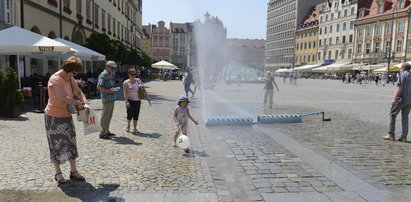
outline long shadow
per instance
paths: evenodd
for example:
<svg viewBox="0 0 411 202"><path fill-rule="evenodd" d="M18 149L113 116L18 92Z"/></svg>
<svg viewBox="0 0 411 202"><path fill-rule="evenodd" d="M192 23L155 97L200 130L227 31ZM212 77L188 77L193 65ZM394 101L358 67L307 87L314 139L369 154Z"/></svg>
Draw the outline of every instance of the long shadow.
<svg viewBox="0 0 411 202"><path fill-rule="evenodd" d="M149 95L151 100L155 102L156 101L174 101L178 102L177 101L173 99L169 99L158 95L152 94Z"/></svg>
<svg viewBox="0 0 411 202"><path fill-rule="evenodd" d="M110 193L114 191L118 188L119 188L119 184L100 184L99 183L100 187L96 188L86 181L69 181L69 183L60 185L58 187L68 196L74 198L76 198L82 201L124 201L124 199L116 197L109 197Z"/></svg>
<svg viewBox="0 0 411 202"><path fill-rule="evenodd" d="M141 133L137 136L143 137L154 138L159 138L163 135L156 133Z"/></svg>
<svg viewBox="0 0 411 202"><path fill-rule="evenodd" d="M19 116L21 117L11 118L0 118L0 121L29 121L29 119L25 117L23 117Z"/></svg>
<svg viewBox="0 0 411 202"><path fill-rule="evenodd" d="M125 137L115 137L111 139L111 141L115 141L117 143L115 144L128 145L142 145L142 143L138 142L136 142L133 140L129 138Z"/></svg>
<svg viewBox="0 0 411 202"><path fill-rule="evenodd" d="M188 158L196 156L204 157L208 157L211 156L204 151L200 151L202 152L196 150L190 149L189 153L185 153L181 156L183 156Z"/></svg>

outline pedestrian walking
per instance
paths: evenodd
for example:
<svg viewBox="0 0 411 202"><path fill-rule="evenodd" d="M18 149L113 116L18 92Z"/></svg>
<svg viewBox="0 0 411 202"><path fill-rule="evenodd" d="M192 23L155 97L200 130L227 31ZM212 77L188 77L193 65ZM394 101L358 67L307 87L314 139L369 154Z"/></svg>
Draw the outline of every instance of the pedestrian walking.
<svg viewBox="0 0 411 202"><path fill-rule="evenodd" d="M407 63L403 63L401 67L401 72L397 82L398 87L394 96L391 102L391 107L389 121L389 128L388 135L384 136L383 135L383 139L388 140L395 140L395 127L396 117L401 111L402 119L402 132L400 138L398 138L398 141L403 142L407 142L408 128L409 123L408 118L411 108L411 74L410 70L411 68L411 64Z"/></svg>
<svg viewBox="0 0 411 202"><path fill-rule="evenodd" d="M103 105L101 121L101 126L103 130L100 133L100 139L112 139L110 138L116 135L112 133L109 130L110 123L112 118L114 108L114 104L117 98L116 94L118 89L115 89L114 73L117 67L115 61L108 61L106 64L106 69L100 73L98 80L97 88L101 93L101 97Z"/></svg>
<svg viewBox="0 0 411 202"><path fill-rule="evenodd" d="M85 109L87 114L91 113L88 104L82 105L87 102L86 97L77 84L73 77L78 73L83 71L82 61L79 58L72 56L62 63L62 69L51 76L48 82L48 90L49 98L48 103L45 109L45 125L47 136L50 154L51 163L54 165L55 173L54 179L60 184L63 184L67 182L63 176L60 165L68 161L70 162L70 179L79 180L86 180L77 170L76 165L76 158L78 158L78 154L76 142L76 134L72 116L67 105L76 106L80 110ZM81 100L73 99L74 95Z"/></svg>
<svg viewBox="0 0 411 202"><path fill-rule="evenodd" d="M143 92L144 97L146 97L150 105L151 105L151 103L147 93L145 89L144 90L144 85L142 81L138 78L137 78L136 69L131 67L128 71L129 79L125 80L123 84L123 88L124 96L127 112L127 125L126 132L130 132L130 125L132 120L133 122L133 133L137 135L141 133L137 130L137 125L140 112L141 104L141 99L139 95L139 90Z"/></svg>
<svg viewBox="0 0 411 202"><path fill-rule="evenodd" d="M266 102L267 104L267 99L269 99L269 104L271 109L272 108L273 100L274 87L273 84L274 84L278 92L279 92L278 86L277 85L270 71L267 71L266 76L262 79L265 81L265 85L264 87L265 91L263 107L265 107Z"/></svg>
<svg viewBox="0 0 411 202"><path fill-rule="evenodd" d="M188 97L188 92L191 92L192 93L192 97L194 96L194 92L192 91L190 87L193 82L193 76L191 70L188 68L186 73L185 76L183 83L186 96Z"/></svg>
<svg viewBox="0 0 411 202"><path fill-rule="evenodd" d="M173 146L176 146L176 141L178 137L178 136L181 132L182 134L188 136L188 119L192 120L197 126L200 123L192 117L189 111L188 105L189 101L188 97L184 95L182 95L179 100L178 104L174 110L173 117L173 119L176 124L176 130L173 141ZM184 150L188 153L189 151L188 149Z"/></svg>

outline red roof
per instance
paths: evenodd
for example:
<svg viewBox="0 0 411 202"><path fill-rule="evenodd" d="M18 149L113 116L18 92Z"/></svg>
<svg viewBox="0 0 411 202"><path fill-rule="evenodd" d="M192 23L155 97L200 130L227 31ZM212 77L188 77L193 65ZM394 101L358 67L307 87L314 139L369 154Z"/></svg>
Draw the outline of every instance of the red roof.
<svg viewBox="0 0 411 202"><path fill-rule="evenodd" d="M313 26L317 26L320 13L323 9L326 6L327 2L322 2L324 3L317 4L317 5L312 7L307 13L303 21L300 25L298 29L299 30L300 30L312 27Z"/></svg>
<svg viewBox="0 0 411 202"><path fill-rule="evenodd" d="M404 12L408 10L410 6L410 2L405 0L405 4L404 8L399 8L399 0L389 0L385 1L373 0L369 0L372 2L367 2L363 7L359 8L360 12L357 21L360 20L369 19L375 17L388 15L392 15L393 13L397 13ZM379 2L383 2L383 9L384 11L380 13L378 11L379 6ZM361 13L363 9L365 13L365 17L361 17Z"/></svg>

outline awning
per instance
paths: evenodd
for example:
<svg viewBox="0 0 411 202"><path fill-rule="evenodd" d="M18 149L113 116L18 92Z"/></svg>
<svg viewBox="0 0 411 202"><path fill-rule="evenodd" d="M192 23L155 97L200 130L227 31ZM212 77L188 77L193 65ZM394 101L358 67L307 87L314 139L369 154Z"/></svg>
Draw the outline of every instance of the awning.
<svg viewBox="0 0 411 202"><path fill-rule="evenodd" d="M364 70L373 70L382 68L387 66L389 64L385 63L379 63L381 64L369 65L365 65L363 64L360 66L353 67L353 70L363 71Z"/></svg>
<svg viewBox="0 0 411 202"><path fill-rule="evenodd" d="M89 61L94 60L99 61L103 61L105 60L105 56L95 51L80 45L63 39L61 38L57 38L53 40L55 40L64 44L70 47L70 52L66 54L63 54L64 57L67 57L73 55L79 57L80 59Z"/></svg>
<svg viewBox="0 0 411 202"><path fill-rule="evenodd" d="M390 68L390 72L400 72L400 68L396 67L397 66L393 66ZM387 69L389 68L386 67L382 68L374 70L374 72L386 72L389 70Z"/></svg>
<svg viewBox="0 0 411 202"><path fill-rule="evenodd" d="M277 69L279 70L275 71L275 73L281 73L292 72L292 70L290 69Z"/></svg>
<svg viewBox="0 0 411 202"><path fill-rule="evenodd" d="M351 66L347 63L335 63L325 66L327 69L327 70L332 71L350 70L352 69L352 64Z"/></svg>
<svg viewBox="0 0 411 202"><path fill-rule="evenodd" d="M393 65L396 67L401 68L401 67L403 64L404 63L400 63L400 64ZM411 61L406 62L410 64L411 64Z"/></svg>
<svg viewBox="0 0 411 202"><path fill-rule="evenodd" d="M321 66L321 64L316 64L314 65L306 65L294 68L294 71L299 71L303 72L306 71L310 71L314 68Z"/></svg>
<svg viewBox="0 0 411 202"><path fill-rule="evenodd" d="M312 69L312 72L326 72L327 71L327 67L325 66L321 66L323 67L320 67Z"/></svg>

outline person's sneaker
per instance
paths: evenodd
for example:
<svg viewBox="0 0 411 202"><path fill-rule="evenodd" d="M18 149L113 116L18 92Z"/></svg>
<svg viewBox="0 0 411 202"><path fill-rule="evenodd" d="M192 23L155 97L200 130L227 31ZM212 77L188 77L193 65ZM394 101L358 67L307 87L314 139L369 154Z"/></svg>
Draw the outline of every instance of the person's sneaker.
<svg viewBox="0 0 411 202"><path fill-rule="evenodd" d="M176 143L174 141L172 144L173 147L176 147Z"/></svg>
<svg viewBox="0 0 411 202"><path fill-rule="evenodd" d="M184 153L189 153L191 151L188 149L183 150L186 152Z"/></svg>
<svg viewBox="0 0 411 202"><path fill-rule="evenodd" d="M114 134L110 132L109 134L108 132L108 136L111 137L113 137L117 135L115 134Z"/></svg>
<svg viewBox="0 0 411 202"><path fill-rule="evenodd" d="M387 135L382 137L384 140L395 140L395 136Z"/></svg>
<svg viewBox="0 0 411 202"><path fill-rule="evenodd" d="M104 135L99 137L101 138L99 139L110 139L112 138L108 135Z"/></svg>
<svg viewBox="0 0 411 202"><path fill-rule="evenodd" d="M398 138L397 140L401 142L406 142L407 143L408 142L406 137L404 138Z"/></svg>

